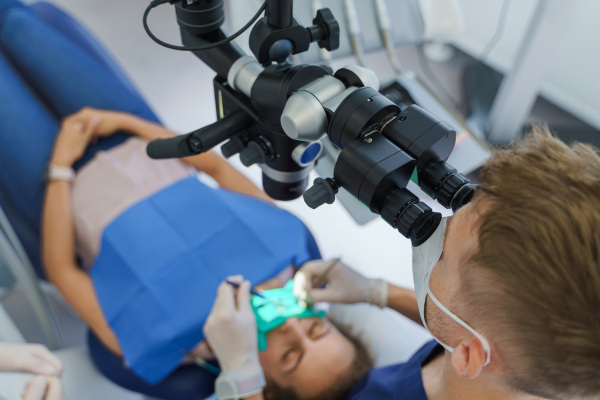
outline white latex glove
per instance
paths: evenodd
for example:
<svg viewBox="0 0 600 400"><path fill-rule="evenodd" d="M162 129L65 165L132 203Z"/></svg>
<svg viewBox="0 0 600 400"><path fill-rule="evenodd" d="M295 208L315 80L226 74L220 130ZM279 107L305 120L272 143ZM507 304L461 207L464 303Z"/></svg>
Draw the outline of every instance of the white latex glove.
<svg viewBox="0 0 600 400"><path fill-rule="evenodd" d="M265 382L264 375L258 357L258 345L256 320L250 304L250 281L241 281L240 277L232 277L228 279L242 282L237 290L225 281L218 287L218 294L210 314L207 319L203 329L207 341L220 364L222 371L215 384L218 399L234 399L248 397L262 392Z"/></svg>
<svg viewBox="0 0 600 400"><path fill-rule="evenodd" d="M387 305L388 287L387 282L381 279L369 279L338 261L336 264L327 271L331 264L331 261L323 261L319 260L306 262L296 274L304 273L306 277L307 300L311 302L326 302L352 304L364 302L372 304L382 308ZM313 288L313 285L322 285L327 284L325 288L317 287ZM323 273L327 273L320 282L316 282L321 278Z"/></svg>
<svg viewBox="0 0 600 400"><path fill-rule="evenodd" d="M44 346L39 344L22 344L0 343L0 371L7 372L22 372L43 375L47 375L60 376L63 368L59 359Z"/></svg>
<svg viewBox="0 0 600 400"><path fill-rule="evenodd" d="M61 382L58 378L54 377L37 376L29 381L28 382L21 397L25 400L63 400L64 398Z"/></svg>

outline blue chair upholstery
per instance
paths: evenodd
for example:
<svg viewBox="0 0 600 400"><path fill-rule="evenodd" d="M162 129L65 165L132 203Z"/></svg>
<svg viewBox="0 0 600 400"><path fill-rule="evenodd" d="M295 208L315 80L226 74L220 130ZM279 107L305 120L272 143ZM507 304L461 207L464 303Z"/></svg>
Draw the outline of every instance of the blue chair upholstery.
<svg viewBox="0 0 600 400"><path fill-rule="evenodd" d="M153 386L149 385L134 374L125 366L124 360L116 356L107 349L89 332L88 343L92 360L98 368L107 378L121 386L156 398L173 399L203 399L212 393L212 387L199 385L199 377L207 372L193 364L179 368L162 382ZM49 2L42 1L29 5L32 11L50 26L86 51L112 72L122 84L139 98L141 102L145 102L122 70L98 41L78 22L65 12ZM28 238L20 237L21 242Z"/></svg>
<svg viewBox="0 0 600 400"><path fill-rule="evenodd" d="M122 70L96 38L77 21L64 11L49 2L41 1L30 5L29 8L35 12L39 17L56 30L84 49L101 63L107 67L122 83L126 87L133 93L138 94L137 90L132 84Z"/></svg>

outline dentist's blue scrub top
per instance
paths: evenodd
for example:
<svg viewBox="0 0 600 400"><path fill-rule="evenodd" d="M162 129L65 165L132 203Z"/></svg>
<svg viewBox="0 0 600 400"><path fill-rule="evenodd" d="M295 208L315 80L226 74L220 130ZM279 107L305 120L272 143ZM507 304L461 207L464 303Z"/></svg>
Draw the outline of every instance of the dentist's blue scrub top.
<svg viewBox="0 0 600 400"><path fill-rule="evenodd" d="M427 400L421 373L421 368L434 357L443 351L443 347L434 340L432 340L419 349L407 362L386 367L372 369L353 389L346 400L393 400Z"/></svg>

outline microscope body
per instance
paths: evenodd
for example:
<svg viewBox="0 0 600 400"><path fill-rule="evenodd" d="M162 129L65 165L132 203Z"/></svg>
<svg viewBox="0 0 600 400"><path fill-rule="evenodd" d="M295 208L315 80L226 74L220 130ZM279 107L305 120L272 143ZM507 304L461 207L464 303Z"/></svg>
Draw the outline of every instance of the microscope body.
<svg viewBox="0 0 600 400"><path fill-rule="evenodd" d="M149 145L148 152L154 158L178 157L201 153L227 140L221 149L226 158L238 153L243 165L259 164L263 173L263 187L271 197L281 200L291 200L303 195L306 202L312 208L334 201L338 189L342 187L418 246L430 236L441 220L441 215L433 211L406 188L411 176L426 193L446 207L456 209L470 200L474 190L468 180L445 162L453 149L456 135L450 127L416 105L402 109L378 92L379 84L377 76L366 68L355 66L344 67L334 73L328 67L313 65L291 65L286 61L290 55L306 51L311 42L318 42L320 47L332 50L339 45L339 27L329 9L319 9L311 27L303 27L292 17L292 0L266 1L266 15L255 24L250 37L250 46L256 57L247 56L231 42L193 53L218 73L214 80L218 122L181 137L154 142ZM222 40L225 36L219 29L224 13L223 0L186 0L176 5L183 43L187 46L201 46ZM321 140L329 140L341 150L332 177L318 178L310 189L306 190L309 174L321 152Z"/></svg>

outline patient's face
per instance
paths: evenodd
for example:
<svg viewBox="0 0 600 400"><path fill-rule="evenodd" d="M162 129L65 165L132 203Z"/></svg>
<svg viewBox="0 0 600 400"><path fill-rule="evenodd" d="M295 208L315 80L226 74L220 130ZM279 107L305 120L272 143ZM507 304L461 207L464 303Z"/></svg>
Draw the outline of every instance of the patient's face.
<svg viewBox="0 0 600 400"><path fill-rule="evenodd" d="M314 317L302 319L291 318L281 326L267 334L267 350L259 353L260 360L267 379L281 387L293 390L302 397L309 397L322 392L330 387L349 371L356 354L356 350L350 341L339 332L328 320Z"/></svg>

